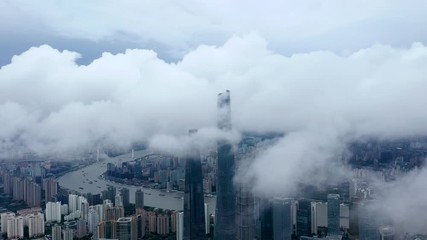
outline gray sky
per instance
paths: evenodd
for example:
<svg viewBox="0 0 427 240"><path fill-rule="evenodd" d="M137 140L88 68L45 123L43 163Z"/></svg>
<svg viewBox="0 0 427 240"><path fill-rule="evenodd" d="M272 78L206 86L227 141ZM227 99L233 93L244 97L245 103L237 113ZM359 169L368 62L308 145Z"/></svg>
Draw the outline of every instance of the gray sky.
<svg viewBox="0 0 427 240"><path fill-rule="evenodd" d="M220 135L216 130L216 94L230 88L234 132L231 137L236 140L239 131L280 131L288 134L238 174L241 178L254 180L253 192L268 195L286 194L295 190L295 182L305 180L315 183L323 183L335 176L338 180L347 174L348 167L333 161L344 150L347 142L368 137L387 139L427 135L427 114L425 110L427 82L427 28L426 1L381 0L344 1L340 0L258 1L38 1L4 0L0 2L0 145L0 157L10 157L28 150L43 154L71 152L92 149L99 145L127 147L136 142L147 141L154 147L179 152L191 141L186 137L188 129L200 128L199 142L210 146ZM427 171L418 169L391 186L388 201L383 210L398 209L400 214L393 215L397 220L408 222L412 219L427 220L427 194L423 194L418 202L399 197L401 191L407 196L420 193ZM413 187L405 188L408 182L414 182Z"/></svg>
<svg viewBox="0 0 427 240"><path fill-rule="evenodd" d="M338 0L326 1L317 0L287 1L187 1L183 2L167 1L69 1L65 2L47 1L4 0L0 2L0 33L0 66L9 63L11 56L18 54L33 46L48 44L59 49L66 49L80 52L82 56L80 63L86 64L98 57L105 51L116 53L121 52L128 48L146 48L156 50L161 58L170 61L177 61L186 53L201 44L221 45L232 36L252 33L256 33L267 40L270 49L286 55L317 50L330 50L340 54L349 54L359 49L368 47L376 43L390 45L397 47L408 47L415 41L426 42L426 27L427 21L424 13L427 3L421 0L404 1L400 0L387 1L383 0L342 1Z"/></svg>

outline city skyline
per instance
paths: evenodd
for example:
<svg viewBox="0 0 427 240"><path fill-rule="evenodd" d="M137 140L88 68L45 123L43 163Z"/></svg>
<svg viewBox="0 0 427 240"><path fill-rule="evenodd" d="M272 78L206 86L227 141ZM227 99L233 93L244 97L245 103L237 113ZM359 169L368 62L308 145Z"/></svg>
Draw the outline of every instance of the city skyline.
<svg viewBox="0 0 427 240"><path fill-rule="evenodd" d="M165 206L167 201L156 203L152 194L173 198L169 208L178 211L182 192L191 193L184 180L195 176L184 175L185 166L197 169L197 200L197 212L205 211L202 193L217 204L207 207L203 228L219 240L245 236L288 238L289 232L298 237L330 235L377 237L404 231L427 234L427 196L425 192L427 147L427 113L424 109L427 102L427 29L426 1L418 0L374 1L304 0L300 1L236 2L221 1L159 2L125 0L118 4L114 1L30 2L19 0L6 0L0 2L0 87L0 170L5 208L15 209L15 205L46 209L48 222L57 221L62 202L71 201L66 217L75 221L78 237L86 236L90 211L90 230L94 232L99 213L94 207L106 199L110 218L102 225L120 228L120 236L142 236L143 232L140 228L137 235L128 233L132 224L142 228L143 218L152 219L143 228L150 234L169 235L179 223L181 213L143 208L156 204ZM18 214L4 217L3 222L11 221L11 235L22 237L21 228L30 221ZM143 191L138 193L138 215L119 224L117 216L128 218L137 187ZM70 236L69 228L55 228L55 235ZM191 167L185 159L200 158L200 165ZM271 203L266 199L289 199L293 200ZM277 212L287 213L292 219L278 217ZM197 147L200 156L188 156ZM43 221L35 212L31 221ZM198 129L190 137L187 133L188 129ZM266 214L261 211L264 201ZM182 217L188 219L187 210ZM280 230L276 225L287 226Z"/></svg>

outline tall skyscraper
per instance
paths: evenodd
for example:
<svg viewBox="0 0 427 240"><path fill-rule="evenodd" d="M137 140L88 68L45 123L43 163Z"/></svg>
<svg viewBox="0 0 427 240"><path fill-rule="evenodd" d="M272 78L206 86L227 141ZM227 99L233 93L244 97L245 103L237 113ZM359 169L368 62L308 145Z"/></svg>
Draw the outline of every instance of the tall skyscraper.
<svg viewBox="0 0 427 240"><path fill-rule="evenodd" d="M255 232L256 226L255 219L254 198L248 187L240 185L238 191L237 195L236 216L236 239L240 240L251 239L255 239Z"/></svg>
<svg viewBox="0 0 427 240"><path fill-rule="evenodd" d="M359 236L359 209L361 204L361 200L357 197L353 197L351 200L349 207L349 229L348 231L350 235L354 238L358 238Z"/></svg>
<svg viewBox="0 0 427 240"><path fill-rule="evenodd" d="M224 240L235 239L236 228L235 215L235 203L236 205L235 192L233 183L234 169L234 157L233 148L230 142L225 139L218 141L217 158L217 193L215 233L214 235L216 240ZM230 92L228 89L226 92L218 94L218 128L223 131L231 131L231 119L230 96Z"/></svg>
<svg viewBox="0 0 427 240"><path fill-rule="evenodd" d="M307 199L301 199L298 201L297 220L297 235L298 237L305 236L310 236L312 235L311 224L311 201Z"/></svg>
<svg viewBox="0 0 427 240"><path fill-rule="evenodd" d="M114 202L115 201L115 197L117 192L116 193L116 188L113 186L108 186L107 189L102 191L102 199L104 200L108 199Z"/></svg>
<svg viewBox="0 0 427 240"><path fill-rule="evenodd" d="M364 200L359 206L358 212L359 228L359 239L368 240L380 239L379 226L377 219L377 216L372 207L374 203L374 200Z"/></svg>
<svg viewBox="0 0 427 240"><path fill-rule="evenodd" d="M135 208L138 209L143 209L144 207L144 192L140 189L138 189L135 193Z"/></svg>
<svg viewBox="0 0 427 240"><path fill-rule="evenodd" d="M203 183L203 179L201 165L200 154L197 149L193 149L186 160L185 167L185 174L184 207L184 239L189 240L194 240L205 239L205 221L204 204ZM190 134L195 132L194 130L190 130Z"/></svg>
<svg viewBox="0 0 427 240"><path fill-rule="evenodd" d="M120 193L122 197L122 199L123 207L126 208L129 206L129 199L130 195L129 193L129 189L125 187L120 189Z"/></svg>
<svg viewBox="0 0 427 240"><path fill-rule="evenodd" d="M329 194L327 195L328 205L328 235L333 234L340 234L340 195L336 194Z"/></svg>
<svg viewBox="0 0 427 240"><path fill-rule="evenodd" d="M291 240L293 228L292 221L292 206L291 199L283 199L277 198L279 199L274 199L273 204L273 240Z"/></svg>
<svg viewBox="0 0 427 240"><path fill-rule="evenodd" d="M273 239L273 209L272 204L269 200L264 200L262 201L260 218L261 230L261 238L262 240Z"/></svg>
<svg viewBox="0 0 427 240"><path fill-rule="evenodd" d="M311 225L312 233L318 234L319 230L324 232L323 228L327 229L328 223L328 206L327 202L311 202Z"/></svg>

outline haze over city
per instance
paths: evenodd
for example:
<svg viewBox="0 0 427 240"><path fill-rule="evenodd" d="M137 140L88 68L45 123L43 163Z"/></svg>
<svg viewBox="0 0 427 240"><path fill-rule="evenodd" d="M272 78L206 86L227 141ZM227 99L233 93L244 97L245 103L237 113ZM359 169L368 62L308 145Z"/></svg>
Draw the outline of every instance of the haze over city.
<svg viewBox="0 0 427 240"><path fill-rule="evenodd" d="M128 153L136 146L144 145L148 150L185 158L194 145L203 150L215 149L218 141L226 140L235 150L246 134L276 134L275 139L262 146L249 161L237 164L232 183L247 185L250 193L260 198L293 197L300 191L301 184L322 188L329 184L340 184L353 178L355 168L351 162L360 154L351 147L356 143L407 141L424 150L427 133L427 58L426 1L319 1L217 1L161 2L139 1L74 1L70 2L42 1L5 1L0 2L0 153L1 160L20 160L29 154L42 158L53 158L66 161L79 154L100 151L107 158L109 148ZM427 234L427 197L425 185L427 174L424 163L393 175L393 181L387 181L370 167L366 169L370 182L377 192L374 211L407 232ZM218 128L218 93L230 90L231 131ZM199 129L192 135L188 135L188 129Z"/></svg>

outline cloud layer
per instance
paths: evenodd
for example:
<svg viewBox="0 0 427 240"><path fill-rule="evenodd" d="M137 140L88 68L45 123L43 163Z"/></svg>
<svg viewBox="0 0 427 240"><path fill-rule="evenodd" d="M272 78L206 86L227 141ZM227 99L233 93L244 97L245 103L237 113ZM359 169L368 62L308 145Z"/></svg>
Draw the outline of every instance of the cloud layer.
<svg viewBox="0 0 427 240"><path fill-rule="evenodd" d="M129 46L142 48L155 49L164 59L176 61L200 44L221 45L235 34L245 34L249 32L255 32L268 40L270 47L277 52L288 55L322 49L326 49L342 55L347 55L361 48L366 48L376 43L390 45L397 47L409 47L414 40L427 44L427 30L421 26L426 26L427 20L424 11L427 5L424 0L400 0L388 1L382 0L372 1L364 0L343 2L339 0L324 1L320 0L282 1L209 1L163 2L124 0L118 4L113 1L89 1L78 0L70 2L42 1L5 0L0 2L0 31L6 33L0 40L0 66L8 62L10 56L31 46L47 43L61 49L69 49L82 51L83 57L92 59L103 51L119 52Z"/></svg>
<svg viewBox="0 0 427 240"><path fill-rule="evenodd" d="M335 169L337 178L345 172L345 166L330 167L342 152L348 141L368 137L388 139L416 136L425 136L427 132L427 113L423 110L427 97L425 93L427 86L427 47L420 43L414 43L408 48L396 48L379 44L342 56L329 51L318 51L286 56L276 53L268 47L268 42L257 34L232 37L222 46L202 45L189 52L178 63L168 63L160 59L154 51L135 49L116 55L106 53L86 66L76 64L79 53L68 51L59 51L47 45L32 48L13 58L10 64L0 68L0 152L3 157L12 157L28 150L42 154L81 151L95 148L99 145L126 147L135 142L150 142L153 147L164 147L170 149L180 149L183 143L190 141L186 136L188 129L201 128L201 139L217 138L219 133L213 130L216 125L216 97L218 93L230 88L233 126L237 131L277 131L286 133L285 137L258 157L245 171L245 177L255 180L253 190L263 194L284 194L293 190L297 181L319 182L330 181ZM420 171L413 179L424 179L425 171ZM423 206L416 202L409 201L410 206Z"/></svg>
<svg viewBox="0 0 427 240"><path fill-rule="evenodd" d="M422 107L427 98L423 91L427 86L425 64L427 60L427 47L415 42L410 48L400 49L379 45L360 50L345 58L327 51L320 51L293 55L289 57L273 53L268 47L265 40L254 33L241 37L233 37L221 47L203 45L185 55L181 62L175 63L162 62L153 51L135 49L114 55L106 53L86 66L76 64L79 53L67 51L61 52L46 45L35 47L13 58L11 64L0 68L0 92L1 122L7 127L3 128L0 136L5 145L12 141L17 141L35 151L45 152L55 149L79 148L94 142L104 141L125 146L133 142L147 139L154 134L181 134L192 128L214 127L216 119L216 94L229 88L232 93L233 124L237 130L294 132L321 129L341 137L359 137L367 135L390 138L423 135L427 132L427 115Z"/></svg>

